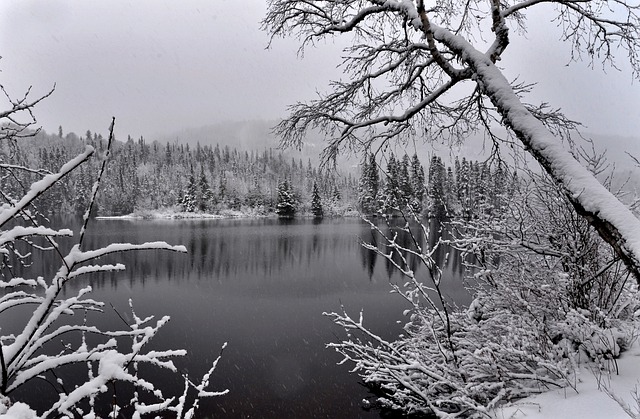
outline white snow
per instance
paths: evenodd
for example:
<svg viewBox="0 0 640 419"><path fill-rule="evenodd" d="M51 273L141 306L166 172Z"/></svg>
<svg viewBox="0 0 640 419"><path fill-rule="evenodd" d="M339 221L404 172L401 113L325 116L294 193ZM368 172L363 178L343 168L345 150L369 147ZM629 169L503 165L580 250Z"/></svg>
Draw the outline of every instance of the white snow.
<svg viewBox="0 0 640 419"><path fill-rule="evenodd" d="M0 414L0 418L13 419L37 419L38 417L35 411L33 410L26 404L18 402L12 405L4 414Z"/></svg>
<svg viewBox="0 0 640 419"><path fill-rule="evenodd" d="M604 419L629 418L620 405L603 391L599 389L597 373L584 366L578 371L576 391L570 388L550 391L523 399L508 406L497 409L494 414L497 419ZM637 386L640 391L640 345L637 341L630 350L624 353L617 361L619 374L608 375L604 372L600 378L601 385L609 389L611 393L621 399L637 412L638 406L634 399L633 393Z"/></svg>
<svg viewBox="0 0 640 419"><path fill-rule="evenodd" d="M72 236L73 232L69 229L56 230L42 226L31 227L16 226L7 231L0 232L0 246L4 247L7 243L12 242L19 238L34 236L47 236L51 237L60 236Z"/></svg>
<svg viewBox="0 0 640 419"><path fill-rule="evenodd" d="M99 216L95 218L98 220L136 220L147 219L151 220L160 219L218 219L241 218L265 218L265 215L249 209L238 210L228 209L224 209L217 213L195 212L183 212L165 208L156 210L146 210L139 212L135 212L131 214L116 216Z"/></svg>

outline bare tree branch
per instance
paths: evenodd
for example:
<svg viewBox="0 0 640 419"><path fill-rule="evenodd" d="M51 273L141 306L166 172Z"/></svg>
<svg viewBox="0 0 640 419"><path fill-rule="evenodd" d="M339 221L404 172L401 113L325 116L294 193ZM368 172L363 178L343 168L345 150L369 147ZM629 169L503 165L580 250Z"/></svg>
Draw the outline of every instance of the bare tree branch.
<svg viewBox="0 0 640 419"><path fill-rule="evenodd" d="M303 47L309 40L348 33L366 45L364 57L350 56L346 68L355 73L354 82L332 84L333 92L307 104L300 103L291 108L291 116L274 128L285 144L300 146L308 129L320 129L331 138L324 157L333 158L344 148L369 147L391 141L404 141L411 136L428 137L434 133L456 138L483 127L492 130L491 119L498 120L513 131L525 148L565 190L567 198L613 248L640 282L640 222L584 168L577 163L555 135L565 139L578 124L545 105L525 105L518 95L526 88L509 83L495 64L510 45L508 23L515 22L522 31L526 31L524 12L543 3L555 4L558 10L554 20L561 26L566 40L572 42L575 60L583 53L606 64L615 65L615 54L619 48L627 51L634 77L640 77L638 54L640 50L640 5L620 0L609 2L591 0L502 2L498 0L455 0L426 9L423 1L375 0L320 0L316 1L272 0L262 26L274 37L294 34L303 39ZM453 88L474 86L462 101L448 94ZM494 38L476 48L472 43L476 36L482 36L489 28Z"/></svg>

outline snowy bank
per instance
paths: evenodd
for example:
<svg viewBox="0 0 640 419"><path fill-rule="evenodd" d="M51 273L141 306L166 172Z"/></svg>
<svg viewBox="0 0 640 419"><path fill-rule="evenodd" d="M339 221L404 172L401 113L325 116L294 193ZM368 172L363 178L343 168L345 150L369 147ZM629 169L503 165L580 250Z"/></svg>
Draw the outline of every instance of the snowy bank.
<svg viewBox="0 0 640 419"><path fill-rule="evenodd" d="M216 219L265 217L265 215L254 212L249 212L234 210L224 210L219 213L189 212L164 211L160 210L158 211L150 211L136 212L131 214L116 216L99 216L95 218L98 220L130 220L153 219Z"/></svg>
<svg viewBox="0 0 640 419"><path fill-rule="evenodd" d="M174 219L219 219L242 218L274 218L279 217L273 212L268 212L261 208L243 208L239 210L223 209L216 213L174 211L169 209L165 210L146 210L125 215L109 216L98 216L94 219L101 220L133 220ZM362 217L361 213L350 207L337 209L333 208L328 208L325 214L325 218L345 217L358 218ZM299 212L294 217L300 219L313 218L312 214L305 212Z"/></svg>
<svg viewBox="0 0 640 419"><path fill-rule="evenodd" d="M619 374L615 376L615 371L610 375L604 372L600 375L584 365L578 370L576 380L576 388L577 392L569 388L565 389L553 390L526 398L502 407L494 412L494 416L498 419L578 419L629 418L621 406L602 389L607 388L614 395L625 402L639 418L638 405L634 397L635 390L640 387L640 345L637 341L631 349L623 353L617 361Z"/></svg>

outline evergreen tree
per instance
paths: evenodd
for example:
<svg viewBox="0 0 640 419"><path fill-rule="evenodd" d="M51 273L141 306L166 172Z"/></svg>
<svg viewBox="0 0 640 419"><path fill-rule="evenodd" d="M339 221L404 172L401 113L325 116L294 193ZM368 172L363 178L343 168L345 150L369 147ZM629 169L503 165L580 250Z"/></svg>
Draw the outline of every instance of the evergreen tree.
<svg viewBox="0 0 640 419"><path fill-rule="evenodd" d="M314 182L313 186L311 206L311 212L315 218L323 218L323 209L320 196L318 190L316 182Z"/></svg>
<svg viewBox="0 0 640 419"><path fill-rule="evenodd" d="M411 208L416 214L420 214L422 212L425 189L425 176L424 169L419 160L417 154L414 153L411 161L410 170L410 178L412 193L412 198L410 202Z"/></svg>
<svg viewBox="0 0 640 419"><path fill-rule="evenodd" d="M470 196L471 189L470 182L470 166L468 161L463 156L460 168L460 176L457 180L458 186L458 195L461 208L461 214L465 217L469 218L471 213Z"/></svg>
<svg viewBox="0 0 640 419"><path fill-rule="evenodd" d="M392 214L392 212L398 208L399 202L398 198L400 194L399 192L398 177L398 166L394 154L391 153L387 163L386 174L386 182L383 189L382 196L382 211L387 214Z"/></svg>
<svg viewBox="0 0 640 419"><path fill-rule="evenodd" d="M186 189L179 202L181 206L183 211L188 212L195 212L197 208L197 186L192 166L191 168L188 185Z"/></svg>
<svg viewBox="0 0 640 419"><path fill-rule="evenodd" d="M290 218L294 217L297 207L295 198L288 181L285 180L278 185L278 191L276 209L276 214L280 217L286 218Z"/></svg>
<svg viewBox="0 0 640 419"><path fill-rule="evenodd" d="M223 201L227 198L227 180L225 171L223 170L220 175L218 189L218 195L220 200Z"/></svg>
<svg viewBox="0 0 640 419"><path fill-rule="evenodd" d="M491 179L491 169L490 165L483 161L479 166L479 183L477 187L478 213L483 214L490 214L492 210L492 197L493 191Z"/></svg>
<svg viewBox="0 0 640 419"><path fill-rule="evenodd" d="M358 188L358 202L360 210L364 213L369 213L371 199L368 194L368 176L369 172L368 153L365 152L365 156L363 160L360 168L361 172L360 177Z"/></svg>
<svg viewBox="0 0 640 419"><path fill-rule="evenodd" d="M447 167L446 172L446 178L444 186L444 192L448 215L452 216L459 213L459 206L457 198L456 185L455 179L453 171L451 167Z"/></svg>
<svg viewBox="0 0 640 419"><path fill-rule="evenodd" d="M201 166L199 181L197 187L197 206L200 211L206 211L211 208L212 203L214 196L213 192L210 187L208 181L204 172L204 168L205 167Z"/></svg>
<svg viewBox="0 0 640 419"><path fill-rule="evenodd" d="M358 197L359 205L362 212L366 214L372 214L377 212L378 206L377 200L378 196L379 180L377 163L374 154L365 153L362 165Z"/></svg>
<svg viewBox="0 0 640 419"><path fill-rule="evenodd" d="M457 198L457 199L459 203L462 197L461 194L461 189L459 185L462 177L461 170L461 165L458 156L456 156L455 159L454 167L455 187L455 191Z"/></svg>
<svg viewBox="0 0 640 419"><path fill-rule="evenodd" d="M407 154L405 153L401 161L399 162L397 170L398 182L398 194L399 202L402 206L406 206L411 200L413 196L413 190L409 174L410 160Z"/></svg>
<svg viewBox="0 0 640 419"><path fill-rule="evenodd" d="M506 194L507 192L507 178L502 164L498 164L498 165L493 175L492 196L492 207L496 210L501 211L506 202L508 198Z"/></svg>
<svg viewBox="0 0 640 419"><path fill-rule="evenodd" d="M468 207L469 217L471 217L477 214L480 204L480 170L478 161L470 162L469 189L469 203Z"/></svg>
<svg viewBox="0 0 640 419"><path fill-rule="evenodd" d="M337 202L341 200L342 199L342 195L338 187L338 185L335 185L334 188L332 195L332 200L335 202Z"/></svg>
<svg viewBox="0 0 640 419"><path fill-rule="evenodd" d="M247 195L245 199L245 204L250 207L255 208L265 204L265 198L263 195L262 190L258 176L256 175L253 179L251 186L249 187Z"/></svg>
<svg viewBox="0 0 640 419"><path fill-rule="evenodd" d="M441 159L434 155L431 161L431 165L429 169L429 187L430 209L430 214L437 219L442 220L447 216L447 210L445 189L446 187L446 171Z"/></svg>
<svg viewBox="0 0 640 419"><path fill-rule="evenodd" d="M378 166L374 154L370 152L369 159L369 179L370 195L375 199L378 194L380 181L379 176Z"/></svg>

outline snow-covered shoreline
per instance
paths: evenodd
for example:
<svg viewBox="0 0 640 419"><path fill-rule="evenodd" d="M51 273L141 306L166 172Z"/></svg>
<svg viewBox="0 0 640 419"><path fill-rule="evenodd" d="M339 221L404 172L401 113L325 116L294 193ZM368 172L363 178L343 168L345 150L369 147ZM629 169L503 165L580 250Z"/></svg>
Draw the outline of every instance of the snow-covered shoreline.
<svg viewBox="0 0 640 419"><path fill-rule="evenodd" d="M162 211L137 213L115 216L98 216L94 218L97 220L143 220L166 219L220 219L243 218L268 218L274 216L269 214L262 214L231 210L226 210L221 213L215 214L211 213L193 212L184 212Z"/></svg>
<svg viewBox="0 0 640 419"><path fill-rule="evenodd" d="M169 220L173 219L177 220L194 219L221 219L250 218L254 219L261 218L277 218L278 216L274 213L251 210L250 211L225 209L218 213L192 212L184 212L167 210L135 212L130 214L114 216L98 216L94 218L97 220ZM341 213L333 212L325 215L325 218L348 217L352 217L361 218L362 215L357 211L353 210L348 210ZM296 214L296 218L302 219L313 218L313 214Z"/></svg>
<svg viewBox="0 0 640 419"><path fill-rule="evenodd" d="M636 399L635 392L640 390L640 344L637 340L632 347L626 351L616 360L618 375L613 366L613 372L599 371L594 370L595 365L582 365L576 373L575 389L567 388L551 390L519 400L508 405L499 407L492 412L496 419L598 419L631 418L616 401L604 391L605 387L613 395L628 405L638 418L640 415L640 407Z"/></svg>

